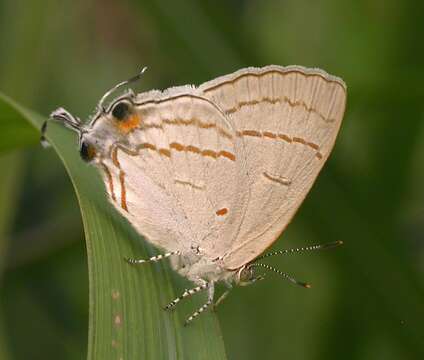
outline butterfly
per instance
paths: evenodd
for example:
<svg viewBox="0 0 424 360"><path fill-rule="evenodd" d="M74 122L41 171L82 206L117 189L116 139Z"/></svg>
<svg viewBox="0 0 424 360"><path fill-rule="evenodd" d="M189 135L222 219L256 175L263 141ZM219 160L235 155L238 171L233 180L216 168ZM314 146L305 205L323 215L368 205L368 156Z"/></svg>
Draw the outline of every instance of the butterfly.
<svg viewBox="0 0 424 360"><path fill-rule="evenodd" d="M114 91L139 79L145 68L136 76L115 86L104 95L98 104L96 114L85 124L61 107L51 114L51 119L58 121L78 133L80 154L82 159L98 168L102 175L109 200L115 207L147 241L166 252L148 259L126 259L130 264L138 264L170 258L172 268L197 285L164 307L171 310L180 300L202 291L208 291L207 302L186 320L186 325L208 308L221 302L233 285L247 285L262 279L264 275L256 275L256 268L264 268L276 272L293 282L305 287L309 286L270 266L256 261L272 255L336 246L340 242L261 254L274 243L289 223L304 199L331 152L344 115L346 100L346 85L342 80L321 70L301 67L272 65L259 68L245 68L202 84L198 87L189 85L174 87L162 91L154 90L137 94L129 90L105 106L105 101ZM221 281L229 287L214 304L215 284ZM46 131L46 122L42 128L43 138Z"/></svg>

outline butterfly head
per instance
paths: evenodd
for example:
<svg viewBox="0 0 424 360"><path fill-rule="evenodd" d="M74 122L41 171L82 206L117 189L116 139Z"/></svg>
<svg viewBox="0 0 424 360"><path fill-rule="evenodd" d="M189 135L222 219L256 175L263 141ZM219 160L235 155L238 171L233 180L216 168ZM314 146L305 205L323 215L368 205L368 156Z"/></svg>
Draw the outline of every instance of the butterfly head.
<svg viewBox="0 0 424 360"><path fill-rule="evenodd" d="M112 101L108 106L105 105L106 99L114 92L118 89L140 79L146 68L143 68L140 73L130 79L118 84L104 94L98 103L96 113L87 124L83 124L79 118L74 116L70 112L60 107L51 114L49 120L60 122L66 127L78 133L79 142L79 151L82 159L86 162L93 162L107 154L108 150L113 143L118 142L124 142L126 136L134 129L140 126L142 120L136 110L133 100L135 96L132 90L128 90L125 94ZM49 145L45 137L47 129L47 121L45 121L41 129L41 143L45 146Z"/></svg>
<svg viewBox="0 0 424 360"><path fill-rule="evenodd" d="M87 124L83 124L79 119L63 108L56 109L50 116L50 120L62 123L66 127L74 131L78 134L79 153L82 159L88 163L95 162L96 160L108 155L108 149L116 142L125 143L125 139L130 132L141 124L141 119L137 112L133 103L131 94L127 94L115 100L107 109L100 109L96 114ZM43 145L48 145L45 135L47 128L47 121L42 126L42 135L41 140Z"/></svg>

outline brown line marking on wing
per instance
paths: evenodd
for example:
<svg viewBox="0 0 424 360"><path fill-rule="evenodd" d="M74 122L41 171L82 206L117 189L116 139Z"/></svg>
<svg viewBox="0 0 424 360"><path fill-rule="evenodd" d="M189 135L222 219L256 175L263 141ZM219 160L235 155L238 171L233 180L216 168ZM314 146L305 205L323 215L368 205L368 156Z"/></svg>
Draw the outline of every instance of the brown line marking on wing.
<svg viewBox="0 0 424 360"><path fill-rule="evenodd" d="M216 215L221 216L222 216L228 213L228 209L226 208L222 208L216 211Z"/></svg>
<svg viewBox="0 0 424 360"><path fill-rule="evenodd" d="M262 132L255 130L245 130L241 131L237 131L236 134L238 137L245 136L261 137L266 138L278 140L282 140L288 143L299 143L303 145L308 146L316 152L315 156L319 159L322 159L323 156L321 152L319 151L320 149L319 145L299 137L291 137L285 134L279 133L278 134L267 131Z"/></svg>
<svg viewBox="0 0 424 360"><path fill-rule="evenodd" d="M278 136L279 135L266 131L262 133L263 137L267 137L269 138L276 139Z"/></svg>
<svg viewBox="0 0 424 360"><path fill-rule="evenodd" d="M295 73L300 74L307 78L310 77L318 77L325 81L326 83L339 85L346 94L346 88L341 82L335 79L333 80L329 79L322 74L318 73L307 73L299 69L283 71L275 69L270 70L256 73L251 72L242 74L232 79L222 82L203 90L206 93L214 90L226 84L233 84L237 82L242 78L250 76L260 78L269 74L276 73L283 76ZM300 106L304 107L306 111L316 113L323 121L330 123L335 121L335 119L328 119L322 114L317 111L317 110L307 106L303 101L294 101L285 96L281 98L272 99L268 97L265 97L259 100L246 101L238 103L235 107L224 110L225 113L230 114L240 110L241 107L248 105L253 105L262 102L267 102L271 104L274 104L278 102L287 102L291 107Z"/></svg>
<svg viewBox="0 0 424 360"><path fill-rule="evenodd" d="M201 120L193 117L194 118L186 119L179 118L173 119L161 119L160 124L148 123L141 123L138 129L141 130L151 129L152 128L164 130L163 124L169 125L182 126L196 126L203 129L216 129L217 132L225 138L232 139L233 137L230 133L223 128L219 126L215 123L208 123Z"/></svg>
<svg viewBox="0 0 424 360"><path fill-rule="evenodd" d="M262 133L260 131L252 130L244 130L240 133L244 136L261 137L262 137Z"/></svg>
<svg viewBox="0 0 424 360"><path fill-rule="evenodd" d="M155 151L157 151L157 147L153 144L149 143L143 143L139 145L139 148L142 149L149 149Z"/></svg>
<svg viewBox="0 0 424 360"><path fill-rule="evenodd" d="M121 208L126 211L128 212L128 209L126 200L126 196L125 177L125 172L122 170L120 170L119 179L120 179L121 191Z"/></svg>
<svg viewBox="0 0 424 360"><path fill-rule="evenodd" d="M327 118L317 110L309 106L303 101L300 100L294 101L285 96L284 97L273 99L267 98L269 97L264 97L258 100L242 101L238 102L234 107L223 110L227 114L232 114L241 110L244 106L255 105L262 103L276 104L277 103L286 103L292 107L303 107L307 112L316 114L318 116L326 123L333 123L337 119Z"/></svg>
<svg viewBox="0 0 424 360"><path fill-rule="evenodd" d="M230 160L235 161L236 159L235 155L227 151L220 151L218 154L218 156L222 156L228 158Z"/></svg>
<svg viewBox="0 0 424 360"><path fill-rule="evenodd" d="M293 142L292 141L292 140L288 135L284 134L278 134L278 138L283 140L289 143Z"/></svg>
<svg viewBox="0 0 424 360"><path fill-rule="evenodd" d="M293 142L296 142L302 144L311 148L316 151L316 156L319 160L320 159L323 157L319 150L319 146L316 144L315 143L309 142L302 138L297 137L293 137Z"/></svg>
<svg viewBox="0 0 424 360"><path fill-rule="evenodd" d="M123 151L127 154L132 156L136 156L140 154L140 150L148 149L156 152L161 155L168 157L172 156L170 149L173 149L179 152L184 152L182 151L198 154L202 156L209 157L216 159L219 157L223 157L227 158L232 161L234 161L237 159L233 153L223 150L217 152L213 150L207 149L203 150L195 146L191 145L186 146L176 142L169 143L169 149L163 148L157 148L154 144L148 143L143 143L138 146L135 150L128 149L118 144L113 148L112 153L113 163L119 168L121 167L117 158L117 150L118 148Z"/></svg>
<svg viewBox="0 0 424 360"><path fill-rule="evenodd" d="M118 146L116 146L112 148L111 155L112 160L113 164L117 167L120 168L120 164L118 158L117 159L117 154Z"/></svg>
<svg viewBox="0 0 424 360"><path fill-rule="evenodd" d="M182 185L186 185L198 190L204 190L205 187L203 186L197 185L191 182L177 179L175 179L174 182Z"/></svg>
<svg viewBox="0 0 424 360"><path fill-rule="evenodd" d="M229 152L224 150L217 152L213 150L209 149L205 149L203 150L195 146L191 145L184 146L184 145L174 142L170 144L170 148L176 150L180 152L184 151L189 152L195 153L205 157L211 157L215 159L222 156L227 158L230 160L235 161L235 155Z"/></svg>
<svg viewBox="0 0 424 360"><path fill-rule="evenodd" d="M215 89L220 87L225 84L229 84L234 83L244 77L251 76L260 78L261 77L269 74L276 73L283 76L295 73L300 74L306 77L319 77L326 82L330 84L336 84L342 87L345 92L347 92L345 88L339 81L335 79L333 80L329 79L322 74L318 73L307 73L299 69L295 69L283 71L275 69L271 69L269 70L256 73L251 72L242 74L230 80L224 81L220 83L203 90L205 93L209 91L215 90Z"/></svg>
<svg viewBox="0 0 424 360"><path fill-rule="evenodd" d="M264 177L270 180L278 183L284 185L288 186L291 184L291 180L285 177L268 174L267 172L263 172Z"/></svg>
<svg viewBox="0 0 424 360"><path fill-rule="evenodd" d="M192 152L197 154L201 154L201 150L198 148L192 145L189 145L185 147L186 151L188 152Z"/></svg>
<svg viewBox="0 0 424 360"><path fill-rule="evenodd" d="M170 125L178 125L187 126L192 125L196 126L200 128L209 129L215 128L220 134L227 138L231 139L233 138L231 134L226 131L226 130L219 126L215 123L211 123L203 122L201 119L193 117L194 118L186 119L179 118L173 119L164 119L163 118L162 123Z"/></svg>
<svg viewBox="0 0 424 360"><path fill-rule="evenodd" d="M112 148L111 152L111 156L113 164L119 169L119 178L121 189L121 208L128 212L128 209L126 201L126 196L125 177L125 173L121 168L121 166L118 159L117 154L118 149L119 149L125 152L130 155L134 155L134 153L130 150L123 147L118 144L117 144Z"/></svg>
<svg viewBox="0 0 424 360"><path fill-rule="evenodd" d="M302 138L297 137L293 137L292 140L294 142L295 142L305 145L307 144L305 140Z"/></svg>
<svg viewBox="0 0 424 360"><path fill-rule="evenodd" d="M222 113L221 109L212 101L208 99L201 95L196 95L188 93L182 93L184 94L180 94L163 98L155 99L150 99L138 102L134 102L136 106L141 106L151 104L158 104L165 103L169 101L173 101L177 99L188 97L188 98L192 98L206 102L210 105L211 105L217 110L221 113Z"/></svg>
<svg viewBox="0 0 424 360"><path fill-rule="evenodd" d="M159 154L165 156L169 158L171 157L171 153L169 149L162 148L158 150Z"/></svg>
<svg viewBox="0 0 424 360"><path fill-rule="evenodd" d="M180 152L185 150L185 146L175 142L171 143L169 144L171 145L169 145L171 149L174 149Z"/></svg>
<svg viewBox="0 0 424 360"><path fill-rule="evenodd" d="M163 126L162 124L148 123L142 123L139 128L141 130L145 130L155 128L153 129L158 129L163 130Z"/></svg>
<svg viewBox="0 0 424 360"><path fill-rule="evenodd" d="M202 150L201 155L202 153L202 156L208 157L208 156L216 159L218 156L218 155L215 151L207 149L206 150Z"/></svg>
<svg viewBox="0 0 424 360"><path fill-rule="evenodd" d="M308 146L309 146L315 150L319 150L319 146L316 144L311 142L307 142Z"/></svg>
<svg viewBox="0 0 424 360"><path fill-rule="evenodd" d="M102 162L100 162L100 164L104 171L108 181L110 194L113 201L116 201L116 197L114 191L113 181L111 173L108 167Z"/></svg>

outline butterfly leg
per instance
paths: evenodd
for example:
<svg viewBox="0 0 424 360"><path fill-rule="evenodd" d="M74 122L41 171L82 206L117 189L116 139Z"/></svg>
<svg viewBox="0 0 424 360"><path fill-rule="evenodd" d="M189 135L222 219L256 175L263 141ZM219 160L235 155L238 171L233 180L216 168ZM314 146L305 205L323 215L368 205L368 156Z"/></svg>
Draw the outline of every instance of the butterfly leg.
<svg viewBox="0 0 424 360"><path fill-rule="evenodd" d="M258 281L264 280L266 278L262 275L259 275L253 278L249 281L249 285L254 283Z"/></svg>
<svg viewBox="0 0 424 360"><path fill-rule="evenodd" d="M223 293L221 295L218 299L213 305L213 309L215 310L218 305L226 298L232 289L232 284L228 282L228 284L226 281L227 290Z"/></svg>
<svg viewBox="0 0 424 360"><path fill-rule="evenodd" d="M148 262L156 262L169 257L173 255L178 255L181 253L178 251L173 251L175 252L170 252L163 254L159 254L161 255L154 256L148 259L141 259L125 258L126 261L130 264L140 264Z"/></svg>
<svg viewBox="0 0 424 360"><path fill-rule="evenodd" d="M190 323L198 316L209 307L213 303L214 291L214 282L207 283L208 285L208 298L207 302L196 311L190 316L187 319L184 324L184 326L186 326Z"/></svg>
<svg viewBox="0 0 424 360"><path fill-rule="evenodd" d="M186 289L182 295L176 298L164 307L165 310L169 310L174 308L176 305L178 303L185 298L193 295L209 287L209 283L205 282L202 282L201 284L194 288L190 289Z"/></svg>

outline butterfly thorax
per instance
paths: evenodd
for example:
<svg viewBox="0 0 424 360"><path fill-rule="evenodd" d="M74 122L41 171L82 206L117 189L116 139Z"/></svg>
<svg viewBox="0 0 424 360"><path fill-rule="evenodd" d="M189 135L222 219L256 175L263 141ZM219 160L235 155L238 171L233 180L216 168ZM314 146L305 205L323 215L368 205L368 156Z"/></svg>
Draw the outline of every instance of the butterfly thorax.
<svg viewBox="0 0 424 360"><path fill-rule="evenodd" d="M181 275L195 282L196 282L200 279L207 281L225 281L230 280L236 273L235 271L226 269L223 265L221 260L217 259L210 259L202 255L201 252L196 249L192 251L185 252L178 256L171 258L171 266Z"/></svg>

